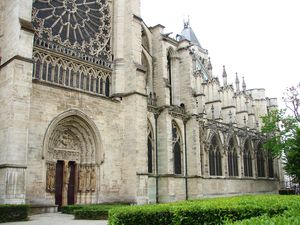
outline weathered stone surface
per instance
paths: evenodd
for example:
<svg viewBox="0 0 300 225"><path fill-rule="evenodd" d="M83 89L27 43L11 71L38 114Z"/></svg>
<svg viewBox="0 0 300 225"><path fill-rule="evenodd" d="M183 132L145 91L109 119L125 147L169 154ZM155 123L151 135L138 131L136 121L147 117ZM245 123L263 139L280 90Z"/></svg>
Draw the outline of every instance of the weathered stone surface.
<svg viewBox="0 0 300 225"><path fill-rule="evenodd" d="M50 48L52 43L42 46L33 41L34 34L30 27L32 8L32 1L22 0L16 1L4 0L0 2L0 52L1 56L0 89L0 203L10 203L55 204L55 196L60 188L56 185L61 182L62 204L68 204L69 195L74 197L74 203L81 204L108 202L153 203L157 201L166 202L209 196L277 192L281 170L278 161L274 160L274 176L268 173L268 161L265 157L265 176L258 179L256 151L263 138L259 133L261 124L260 116L266 114L268 109L276 107L276 99L265 98L264 89L243 90L239 91L224 82L223 87L213 75L207 50L186 40L177 41L165 35L161 24L149 29L140 17L140 0L129 0L108 1L111 7L111 46L113 58L111 69L104 65L98 65L84 57L80 60L66 50L62 53ZM217 146L221 154L221 167L222 173L217 176L211 174L209 151L214 136L218 142ZM228 148L233 138L238 160L238 176L229 176ZM246 142L250 142L251 161L253 176L245 178L244 151ZM176 159L181 162L181 174L175 174ZM175 155L175 143L179 136L180 155ZM149 150L152 155L152 171L148 171ZM38 57L32 55L34 51L42 58L47 65L37 61ZM61 161L63 167L60 180L58 166ZM178 132L174 138L173 124L177 124ZM99 79L109 77L109 83L105 84ZM151 140L147 137L149 126L151 130ZM72 73L67 69L72 67L77 69ZM68 193L72 186L74 194ZM109 91L105 94L101 88Z"/></svg>

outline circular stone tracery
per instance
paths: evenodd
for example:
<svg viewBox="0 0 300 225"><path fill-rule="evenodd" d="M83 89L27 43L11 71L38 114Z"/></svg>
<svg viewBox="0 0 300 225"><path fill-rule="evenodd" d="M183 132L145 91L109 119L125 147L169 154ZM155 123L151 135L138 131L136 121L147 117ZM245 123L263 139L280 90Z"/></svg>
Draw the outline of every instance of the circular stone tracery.
<svg viewBox="0 0 300 225"><path fill-rule="evenodd" d="M76 13L77 11L77 5L76 5L74 0L67 0L65 1L64 2L64 7L66 10L67 11L70 13Z"/></svg>
<svg viewBox="0 0 300 225"><path fill-rule="evenodd" d="M100 56L109 59L110 53L111 21L110 8L107 0L34 0L32 15L32 21L35 31L37 37L66 46L70 48L82 51L95 56Z"/></svg>

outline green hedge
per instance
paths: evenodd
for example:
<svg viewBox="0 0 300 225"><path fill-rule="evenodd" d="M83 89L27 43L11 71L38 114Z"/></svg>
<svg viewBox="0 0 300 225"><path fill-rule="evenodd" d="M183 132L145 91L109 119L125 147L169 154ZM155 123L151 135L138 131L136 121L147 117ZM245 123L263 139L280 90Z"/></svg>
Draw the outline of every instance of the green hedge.
<svg viewBox="0 0 300 225"><path fill-rule="evenodd" d="M75 215L75 219L80 219L99 220L104 220L108 219L108 214L109 210L118 207L123 207L126 205L116 204L95 204L93 205L76 205L62 206L61 208L61 212L67 214L73 214Z"/></svg>
<svg viewBox="0 0 300 225"><path fill-rule="evenodd" d="M281 215L272 217L270 217L267 215L266 215L259 217L255 217L250 219L234 222L236 223L227 223L227 225L268 225L272 224L281 225L299 225L300 223L300 209L291 209L293 210L288 210Z"/></svg>
<svg viewBox="0 0 300 225"><path fill-rule="evenodd" d="M85 208L87 209L83 209L75 210L75 219L80 219L97 220L107 220L108 218L108 213L109 209L99 208Z"/></svg>
<svg viewBox="0 0 300 225"><path fill-rule="evenodd" d="M125 208L120 208L109 210L109 225L135 225L139 224L156 225L182 225L205 224L221 224L227 221L234 221L247 219L264 215L271 217L275 215L280 215L286 210L300 204L300 196L289 196L269 195L267 196L249 196L226 198L210 199L194 201L181 202L174 204L168 204L140 206L133 206Z"/></svg>
<svg viewBox="0 0 300 225"><path fill-rule="evenodd" d="M29 206L27 205L0 205L0 223L5 222L23 221L28 219L29 211Z"/></svg>
<svg viewBox="0 0 300 225"><path fill-rule="evenodd" d="M295 190L291 189L280 189L279 192L280 195L295 195L295 193L296 195Z"/></svg>

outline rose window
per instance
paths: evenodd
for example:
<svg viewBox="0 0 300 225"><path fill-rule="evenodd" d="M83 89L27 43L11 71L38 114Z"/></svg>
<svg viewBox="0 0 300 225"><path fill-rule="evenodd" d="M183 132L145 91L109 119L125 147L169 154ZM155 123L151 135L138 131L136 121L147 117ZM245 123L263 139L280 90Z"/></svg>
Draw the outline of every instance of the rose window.
<svg viewBox="0 0 300 225"><path fill-rule="evenodd" d="M35 29L37 38L38 38L52 42L83 52L96 57L100 57L105 59L110 60L110 54L111 22L110 7L106 0L35 0L33 4L33 25Z"/></svg>

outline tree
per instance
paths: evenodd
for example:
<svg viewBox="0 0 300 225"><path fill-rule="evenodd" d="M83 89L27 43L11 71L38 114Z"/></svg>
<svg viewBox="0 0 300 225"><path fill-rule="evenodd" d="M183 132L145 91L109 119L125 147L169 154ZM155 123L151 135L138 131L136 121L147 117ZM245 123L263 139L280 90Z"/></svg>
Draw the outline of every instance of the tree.
<svg viewBox="0 0 300 225"><path fill-rule="evenodd" d="M293 177L294 182L298 182L300 186L300 128L298 128L296 132L296 133L293 145L291 147L287 153L286 151L286 162L285 169L288 174Z"/></svg>
<svg viewBox="0 0 300 225"><path fill-rule="evenodd" d="M280 110L276 109L269 112L268 115L262 117L263 126L262 126L261 130L264 135L266 135L266 140L263 146L265 150L271 153L275 157L281 156L283 152L286 153L292 146L296 131L297 126L297 122L294 117L285 115L285 110Z"/></svg>
<svg viewBox="0 0 300 225"><path fill-rule="evenodd" d="M262 117L263 124L262 129L262 133L266 135L266 140L263 146L265 151L271 152L274 157L278 157L282 155L284 159L285 169L287 173L293 178L294 182L300 183L300 129L299 124L295 117L285 115L285 110L279 110L275 109L268 113L268 115Z"/></svg>
<svg viewBox="0 0 300 225"><path fill-rule="evenodd" d="M283 100L285 103L287 108L291 110L292 111L294 115L296 120L299 122L300 122L300 81L299 84L296 86L294 86L287 88L285 93L284 94Z"/></svg>

